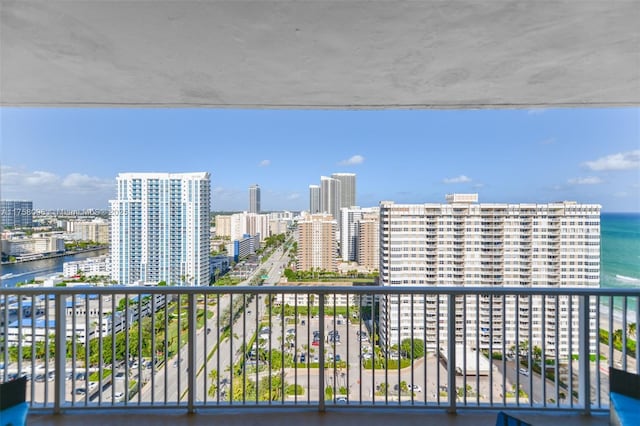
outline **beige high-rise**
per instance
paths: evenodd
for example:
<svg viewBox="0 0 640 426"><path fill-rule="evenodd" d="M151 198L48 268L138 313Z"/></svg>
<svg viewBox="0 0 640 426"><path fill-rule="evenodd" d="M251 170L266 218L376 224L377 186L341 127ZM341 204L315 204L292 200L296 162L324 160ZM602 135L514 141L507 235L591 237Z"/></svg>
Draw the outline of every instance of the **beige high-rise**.
<svg viewBox="0 0 640 426"><path fill-rule="evenodd" d="M379 212L373 212L371 213L364 213L362 217L358 222L357 261L359 265L367 268L372 271L379 268Z"/></svg>
<svg viewBox="0 0 640 426"><path fill-rule="evenodd" d="M298 270L306 270L317 269L329 271L337 271L337 243L336 239L337 223L330 214L316 214L308 216L304 219L298 222L298 246L297 253L298 261L297 266Z"/></svg>

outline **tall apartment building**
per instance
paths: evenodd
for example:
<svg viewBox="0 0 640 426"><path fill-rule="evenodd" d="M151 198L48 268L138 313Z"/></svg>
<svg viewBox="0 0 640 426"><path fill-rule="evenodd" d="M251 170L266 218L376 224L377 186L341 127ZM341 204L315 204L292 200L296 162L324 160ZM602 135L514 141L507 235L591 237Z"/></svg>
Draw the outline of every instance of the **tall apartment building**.
<svg viewBox="0 0 640 426"><path fill-rule="evenodd" d="M260 241L263 241L271 235L269 226L270 216L267 214L259 214L244 212L240 213L237 213L230 216L230 230L229 235L231 240L238 240L242 238L246 235L260 235Z"/></svg>
<svg viewBox="0 0 640 426"><path fill-rule="evenodd" d="M109 222L102 219L96 219L92 221L69 221L66 225L67 232L72 233L74 238L86 241L92 241L105 244L109 243Z"/></svg>
<svg viewBox="0 0 640 426"><path fill-rule="evenodd" d="M336 230L337 226L336 222L330 214L315 214L307 216L298 222L298 227L297 270L304 270L318 269L330 271L337 271L337 249Z"/></svg>
<svg viewBox="0 0 640 426"><path fill-rule="evenodd" d="M341 184L339 180L324 176L321 176L320 195L320 212L331 214L333 218L337 223L340 219L341 197Z"/></svg>
<svg viewBox="0 0 640 426"><path fill-rule="evenodd" d="M117 178L117 198L110 201L111 213L111 267L112 279L123 285L139 282L154 282L165 281L169 284L209 285L210 279L209 259L210 255L210 234L209 219L211 198L210 193L210 174L205 172L193 173L120 173Z"/></svg>
<svg viewBox="0 0 640 426"><path fill-rule="evenodd" d="M335 173L331 175L331 178L338 180L340 183L340 208L349 208L356 205L356 175L353 173Z"/></svg>
<svg viewBox="0 0 640 426"><path fill-rule="evenodd" d="M447 204L397 204L385 201L380 203L380 283L386 286L422 286L427 287L450 286L483 287L511 287L574 288L599 286L600 236L600 205L569 202L542 204L477 204L477 194L455 194L447 196ZM573 333L575 340L569 341L569 329L578 329L578 315L571 308L578 309L578 300L569 296L520 298L512 296L493 298L482 294L456 299L456 341L461 342L466 334L468 347L476 347L476 331L480 337L479 348L498 350L516 344L516 336L531 336L530 347L539 346L549 354L566 359L578 348L578 333ZM380 334L383 341L392 344L406 338L426 336L427 347L434 348L438 329L441 341L447 341L446 328L437 326L447 321L446 298L427 295L426 299L414 298L413 309L410 314L411 300L408 296L382 300L380 304ZM592 317L590 330L595 330L595 324ZM462 313L466 306L466 321ZM590 340L595 343L595 331Z"/></svg>
<svg viewBox="0 0 640 426"><path fill-rule="evenodd" d="M346 262L351 261L355 261L357 258L357 223L363 214L361 208L356 206L351 208L343 207L340 211L340 256L342 260Z"/></svg>
<svg viewBox="0 0 640 426"><path fill-rule="evenodd" d="M261 198L260 189L259 185L256 184L249 187L249 213L260 213L261 209Z"/></svg>
<svg viewBox="0 0 640 426"><path fill-rule="evenodd" d="M318 185L309 185L309 212L312 214L321 213L321 187Z"/></svg>
<svg viewBox="0 0 640 426"><path fill-rule="evenodd" d="M0 214L1 222L3 227L29 227L33 225L33 201L17 200L2 200L0 204Z"/></svg>
<svg viewBox="0 0 640 426"><path fill-rule="evenodd" d="M357 221L357 261L359 265L365 267L371 271L379 269L379 254L380 250L379 243L379 237L380 233L379 224L379 211L377 207L375 211L363 213L362 217Z"/></svg>
<svg viewBox="0 0 640 426"><path fill-rule="evenodd" d="M370 208L361 208L357 206L351 207L344 207L341 209L340 224L340 249L341 259L344 261L358 261L358 223L364 214L376 213L377 214L379 210L378 207Z"/></svg>
<svg viewBox="0 0 640 426"><path fill-rule="evenodd" d="M215 233L217 237L231 237L231 215L216 215L215 220Z"/></svg>

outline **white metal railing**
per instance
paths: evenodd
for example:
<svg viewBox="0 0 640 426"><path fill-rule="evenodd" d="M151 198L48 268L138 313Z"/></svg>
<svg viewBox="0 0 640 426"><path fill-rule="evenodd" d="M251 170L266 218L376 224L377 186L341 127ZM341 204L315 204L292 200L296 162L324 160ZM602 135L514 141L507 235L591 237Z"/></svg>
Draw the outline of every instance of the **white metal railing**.
<svg viewBox="0 0 640 426"><path fill-rule="evenodd" d="M608 409L608 365L639 373L640 349L636 343L635 325L640 319L640 291L628 289L566 289L362 287L110 287L0 288L0 382L22 375L30 377L27 397L32 409L56 412L90 408L183 408L189 411L208 406L312 406L322 410L334 404L363 407L436 407L454 411L467 408L601 411Z"/></svg>

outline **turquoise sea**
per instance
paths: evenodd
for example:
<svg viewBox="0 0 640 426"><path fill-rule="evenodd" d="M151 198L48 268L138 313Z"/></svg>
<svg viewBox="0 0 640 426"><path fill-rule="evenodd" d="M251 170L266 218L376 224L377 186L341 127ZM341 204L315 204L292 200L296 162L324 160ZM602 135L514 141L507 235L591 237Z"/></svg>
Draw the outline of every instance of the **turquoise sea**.
<svg viewBox="0 0 640 426"><path fill-rule="evenodd" d="M602 288L637 288L640 295L640 213L601 213L601 273L600 282ZM627 309L628 320L632 322L636 321L635 307L637 302L635 298L629 298ZM619 319L622 317L622 298L614 298L614 316ZM601 306L605 309L602 314L606 315L606 308L609 303L607 298L603 298Z"/></svg>
<svg viewBox="0 0 640 426"><path fill-rule="evenodd" d="M640 288L640 213L601 213L601 287L608 288Z"/></svg>

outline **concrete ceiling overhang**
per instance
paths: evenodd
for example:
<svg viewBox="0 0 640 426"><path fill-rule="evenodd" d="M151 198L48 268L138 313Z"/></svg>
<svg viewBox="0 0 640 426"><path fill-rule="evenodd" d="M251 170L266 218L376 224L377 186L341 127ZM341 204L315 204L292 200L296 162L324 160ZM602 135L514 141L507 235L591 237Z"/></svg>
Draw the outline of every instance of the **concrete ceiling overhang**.
<svg viewBox="0 0 640 426"><path fill-rule="evenodd" d="M294 1L242 0L233 1L193 0L153 1L146 0L22 1L0 0L0 104L8 106L117 106L283 108L519 108L542 106L619 106L640 105L640 1L586 0L537 1L487 0L408 1L322 0Z"/></svg>

